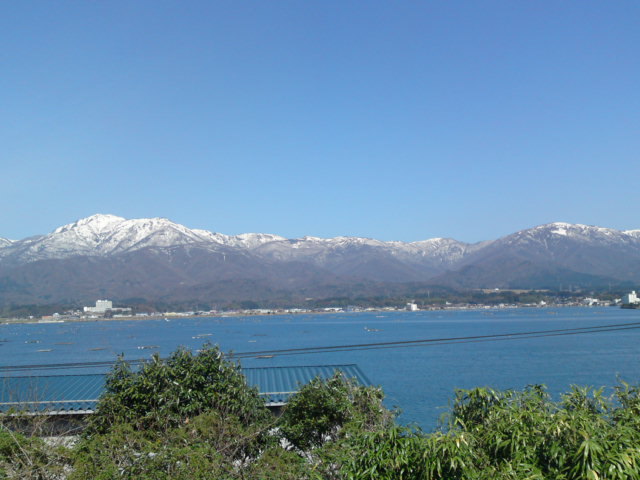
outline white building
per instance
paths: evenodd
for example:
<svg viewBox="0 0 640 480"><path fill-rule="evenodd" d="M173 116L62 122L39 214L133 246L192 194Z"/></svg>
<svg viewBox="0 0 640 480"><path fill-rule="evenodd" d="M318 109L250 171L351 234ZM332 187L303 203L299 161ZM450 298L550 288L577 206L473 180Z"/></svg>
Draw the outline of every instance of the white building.
<svg viewBox="0 0 640 480"><path fill-rule="evenodd" d="M405 308L409 311L418 311L418 305L415 303L413 303L409 302L411 303L407 303Z"/></svg>
<svg viewBox="0 0 640 480"><path fill-rule="evenodd" d="M640 300L637 295L635 291L631 291L631 292L627 294L622 297L622 303L625 304L635 304L640 303Z"/></svg>
<svg viewBox="0 0 640 480"><path fill-rule="evenodd" d="M108 300L97 300L95 307L84 307L84 312L93 313L104 313L108 310L113 310L112 301Z"/></svg>

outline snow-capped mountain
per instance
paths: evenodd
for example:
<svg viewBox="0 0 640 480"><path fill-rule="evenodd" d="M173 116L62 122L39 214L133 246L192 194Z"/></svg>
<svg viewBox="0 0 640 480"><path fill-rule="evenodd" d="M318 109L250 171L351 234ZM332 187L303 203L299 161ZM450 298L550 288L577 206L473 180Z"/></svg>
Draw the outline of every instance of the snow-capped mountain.
<svg viewBox="0 0 640 480"><path fill-rule="evenodd" d="M513 244L518 243L540 243L547 245L547 241L561 238L570 239L574 241L592 244L602 244L635 243L640 234L632 232L640 232L639 230L621 231L607 228L577 224L572 224L560 222L555 222L520 231L499 240L500 242Z"/></svg>
<svg viewBox="0 0 640 480"><path fill-rule="evenodd" d="M406 242L394 241L386 242L373 239L357 237L337 237L328 239L306 236L299 239L282 239L261 245L257 252L263 255L279 259L298 259L312 256L317 261L319 256L331 256L352 249L378 249L403 258L416 257L414 258L424 257L437 258L447 262L454 261L462 257L470 247L468 244L451 239L436 238L417 242Z"/></svg>
<svg viewBox="0 0 640 480"><path fill-rule="evenodd" d="M581 285L604 285L608 283L640 280L640 236L637 230L624 231L594 226L556 222L520 231L494 241L461 260L456 271L445 274L446 280L460 286L479 285L501 287L517 286L523 288L566 285L570 283Z"/></svg>
<svg viewBox="0 0 640 480"><path fill-rule="evenodd" d="M251 249L254 249L264 244L279 241L286 241L285 238L277 235L257 233L247 233L234 236L226 236L224 244L228 246Z"/></svg>
<svg viewBox="0 0 640 480"><path fill-rule="evenodd" d="M378 281L423 281L451 267L475 249L477 245L471 245L451 239L436 238L417 242L383 241L373 239L356 237L337 237L328 239L308 236L297 239L282 240L265 243L256 248L253 253L262 258L280 262L289 262L294 261L317 266L326 269L335 274L343 276L360 276Z"/></svg>
<svg viewBox="0 0 640 480"><path fill-rule="evenodd" d="M165 248L188 245L197 245L214 250L218 247L225 246L253 248L265 242L284 239L275 235L255 234L245 234L234 237L202 230L193 230L164 218L134 219L129 220L113 215L97 214L60 227L49 234L8 243L7 245L0 244L0 258L11 259L12 263L21 262L30 262L47 259L62 259L77 256L109 256L149 248Z"/></svg>
<svg viewBox="0 0 640 480"><path fill-rule="evenodd" d="M274 234L250 233L233 236L186 227L163 218L127 219L112 215L94 215L56 229L49 234L13 241L0 238L0 305L6 301L32 303L108 296L113 298L246 299L298 296L302 298L362 292L384 294L402 284L437 285L462 288L556 288L563 285L593 286L640 281L640 230L620 231L606 228L557 222L523 230L492 241L470 244L447 238L436 238L414 242L385 241L356 237L317 238L309 236L290 240Z"/></svg>
<svg viewBox="0 0 640 480"><path fill-rule="evenodd" d="M0 243L0 258L11 259L13 263L30 262L47 259L62 259L77 256L108 256L150 248L166 248L190 245L214 251L222 247L245 250L261 257L282 261L289 260L306 261L321 264L327 259L358 249L374 249L404 260L432 258L437 262L448 264L462 257L468 249L468 245L451 239L435 239L412 243L398 242L385 242L372 239L353 237L339 237L327 239L307 236L299 239L288 239L274 234L249 233L232 236L197 229L193 230L164 218L136 219L128 220L119 216L97 214L60 227L46 235L28 238L20 241Z"/></svg>

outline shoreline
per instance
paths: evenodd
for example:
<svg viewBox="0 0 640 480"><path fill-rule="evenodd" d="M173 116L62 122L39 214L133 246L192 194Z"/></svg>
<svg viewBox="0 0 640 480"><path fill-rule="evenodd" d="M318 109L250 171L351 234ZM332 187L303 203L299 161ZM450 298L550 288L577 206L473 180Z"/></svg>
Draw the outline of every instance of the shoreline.
<svg viewBox="0 0 640 480"><path fill-rule="evenodd" d="M183 315L175 312L142 316L90 317L68 317L62 316L58 319L0 318L0 325L19 324L37 324L42 325L49 324L114 321L137 321L160 320L169 321L179 319L222 318L254 317L267 316L344 314L373 313L398 312L414 313L421 312L462 311L484 311L518 309L525 308L529 309L574 308L617 307L617 305L596 305L592 306L576 304L550 304L540 305L524 304L522 305L506 305L502 306L482 305L467 306L457 305L428 308L411 311L405 309L395 308L364 309L351 311L337 310L320 310L298 311L277 310L260 312L253 311L224 312L203 314Z"/></svg>

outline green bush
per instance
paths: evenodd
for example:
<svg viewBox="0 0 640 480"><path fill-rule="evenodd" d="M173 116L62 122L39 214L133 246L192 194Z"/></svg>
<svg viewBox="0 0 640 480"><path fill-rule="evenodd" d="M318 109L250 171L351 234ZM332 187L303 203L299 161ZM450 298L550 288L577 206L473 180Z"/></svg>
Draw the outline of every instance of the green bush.
<svg viewBox="0 0 640 480"><path fill-rule="evenodd" d="M530 386L521 391L497 391L485 388L457 391L449 420L437 431L428 434L394 424L394 415L383 406L381 389L361 386L337 373L328 380L315 379L293 396L278 420L268 412L255 389L249 388L237 365L225 360L219 349L208 346L196 356L181 348L165 361L155 357L135 373L121 360L108 378L107 389L88 430L71 452L46 446L41 440L0 429L0 478L33 479L106 480L127 478L157 480L191 479L424 480L640 480L640 387L620 383L609 397L600 390L574 387L558 401L553 401L542 386Z"/></svg>
<svg viewBox="0 0 640 480"><path fill-rule="evenodd" d="M326 478L322 474L309 463L305 458L294 452L286 450L278 445L273 445L262 453L256 460L248 465L240 478L267 480L312 480Z"/></svg>
<svg viewBox="0 0 640 480"><path fill-rule="evenodd" d="M344 444L345 452L340 472L343 477L352 480L410 480L424 478L426 471L422 456L424 449L424 438L405 428L395 426L390 428L366 433L352 437Z"/></svg>
<svg viewBox="0 0 640 480"><path fill-rule="evenodd" d="M30 479L37 480L44 480L64 478L64 472L68 469L71 462L68 451L61 447L56 448L47 446L42 440L36 437L28 437L11 431L5 430L0 425L0 479L8 478L26 480Z"/></svg>
<svg viewBox="0 0 640 480"><path fill-rule="evenodd" d="M485 388L458 391L449 423L442 432L428 434L395 427L375 432L356 435L347 442L348 453L343 454L340 471L343 478L351 480L396 479L443 479L505 480L510 479L607 480L640 479L640 420L637 415L640 389L622 383L613 397L604 397L601 390L574 387L557 402L552 401L542 386L533 386L520 391L496 391Z"/></svg>
<svg viewBox="0 0 640 480"><path fill-rule="evenodd" d="M484 388L458 392L453 410L452 429L459 429L473 436L475 446L472 456L480 461L476 463L476 471L494 471L506 478L516 478L593 479L625 479L640 478L640 432L637 416L630 413L631 405L637 405L638 389L618 388L613 398L605 398L601 390L574 387L557 402L552 402L542 386L534 386L519 392L495 392Z"/></svg>
<svg viewBox="0 0 640 480"><path fill-rule="evenodd" d="M107 378L105 394L101 397L87 433L105 433L113 425L119 423L131 423L142 429L154 429L161 430L174 427L206 411L217 411L224 415L236 416L244 425L268 420L270 415L256 389L248 386L237 364L227 361L218 347L207 345L195 355L182 347L165 360L156 355L137 372L132 371L129 365L121 358Z"/></svg>
<svg viewBox="0 0 640 480"><path fill-rule="evenodd" d="M82 441L76 449L75 455L74 470L68 480L83 480L87 479L106 480L126 478L155 480L229 478L234 467L217 449L217 444L178 429L166 431L161 435L147 431L141 431L129 424L119 424L105 434L95 435Z"/></svg>
<svg viewBox="0 0 640 480"><path fill-rule="evenodd" d="M83 439L75 450L74 471L69 480L95 479L106 480L118 478L157 479L180 479L301 478L309 478L308 465L300 455L285 451L280 445L278 436L266 434L263 425L245 425L236 417L227 415L222 417L219 412L207 412L192 419L186 424L160 432L152 430L139 430L134 425L121 423L113 426L106 434L95 434Z"/></svg>
<svg viewBox="0 0 640 480"><path fill-rule="evenodd" d="M285 408L281 419L280 428L284 437L300 450L306 450L336 439L340 432L347 427L368 431L392 424L393 415L382 404L383 394L380 388L359 386L355 380L346 378L342 373L336 372L333 377L327 379L315 378L309 384L302 386L298 393L292 396Z"/></svg>

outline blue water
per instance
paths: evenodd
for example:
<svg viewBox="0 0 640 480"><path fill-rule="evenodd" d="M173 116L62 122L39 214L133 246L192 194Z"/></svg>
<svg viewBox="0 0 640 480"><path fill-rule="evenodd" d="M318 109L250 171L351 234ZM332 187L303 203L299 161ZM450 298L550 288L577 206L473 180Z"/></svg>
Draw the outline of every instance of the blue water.
<svg viewBox="0 0 640 480"><path fill-rule="evenodd" d="M225 351L245 352L262 350L468 336L581 327L640 321L640 311L611 308L563 308L501 310L361 313L154 320L120 321L100 321L53 324L0 324L0 366L97 361L113 361L119 353L128 359L146 358L155 351L168 356L179 344L195 350L208 340L219 345ZM428 431L436 426L439 418L448 409L456 388L469 388L482 385L497 388L521 388L530 384L546 384L553 395L565 391L573 384L612 387L620 378L631 383L640 383L640 330L490 342L325 353L242 360L244 366L310 365L356 363L373 383L384 387L388 406L401 408L401 422L416 423ZM140 350L137 346L158 345L158 349ZM62 371L61 373L84 373L88 370ZM57 374L61 371L47 371L38 374Z"/></svg>

